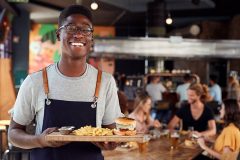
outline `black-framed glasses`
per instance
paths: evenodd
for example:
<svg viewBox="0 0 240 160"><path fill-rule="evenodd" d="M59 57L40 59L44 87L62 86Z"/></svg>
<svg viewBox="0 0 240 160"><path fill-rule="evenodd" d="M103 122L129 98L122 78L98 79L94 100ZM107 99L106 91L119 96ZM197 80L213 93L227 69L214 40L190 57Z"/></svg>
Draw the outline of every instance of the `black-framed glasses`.
<svg viewBox="0 0 240 160"><path fill-rule="evenodd" d="M93 28L89 27L91 26L86 25L78 26L72 24L69 24L61 26L58 30L60 30L64 28L65 29L67 33L71 34L75 34L79 32L83 35L85 36L89 36L92 32L93 34Z"/></svg>

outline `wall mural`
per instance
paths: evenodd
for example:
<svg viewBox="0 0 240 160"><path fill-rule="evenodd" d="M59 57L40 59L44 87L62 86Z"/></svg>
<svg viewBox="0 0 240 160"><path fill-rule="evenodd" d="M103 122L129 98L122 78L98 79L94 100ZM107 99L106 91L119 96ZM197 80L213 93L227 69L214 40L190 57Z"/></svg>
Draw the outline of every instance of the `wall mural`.
<svg viewBox="0 0 240 160"><path fill-rule="evenodd" d="M55 33L57 29L57 25L55 24L32 24L32 28L30 34L30 45L29 52L30 50L29 57L29 73L31 73L39 70L51 64L56 62L59 61L60 57L60 53L59 48L60 48L60 44L56 39L56 35ZM114 37L115 35L115 29L114 27L96 26L98 27L94 27L94 37Z"/></svg>
<svg viewBox="0 0 240 160"><path fill-rule="evenodd" d="M56 35L55 33L57 29L57 25L51 24L34 24L30 33L30 41L29 68L29 73L31 73L39 70L55 62L59 61L60 57L59 50L59 43L56 39Z"/></svg>

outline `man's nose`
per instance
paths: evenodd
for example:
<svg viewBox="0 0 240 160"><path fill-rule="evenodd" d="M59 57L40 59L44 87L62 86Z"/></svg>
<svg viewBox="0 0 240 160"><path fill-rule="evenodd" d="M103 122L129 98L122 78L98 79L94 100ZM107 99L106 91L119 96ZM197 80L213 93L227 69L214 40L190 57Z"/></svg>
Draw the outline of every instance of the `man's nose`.
<svg viewBox="0 0 240 160"><path fill-rule="evenodd" d="M72 35L76 38L80 38L85 36L83 35L82 31L78 30L79 31L75 31L77 32Z"/></svg>

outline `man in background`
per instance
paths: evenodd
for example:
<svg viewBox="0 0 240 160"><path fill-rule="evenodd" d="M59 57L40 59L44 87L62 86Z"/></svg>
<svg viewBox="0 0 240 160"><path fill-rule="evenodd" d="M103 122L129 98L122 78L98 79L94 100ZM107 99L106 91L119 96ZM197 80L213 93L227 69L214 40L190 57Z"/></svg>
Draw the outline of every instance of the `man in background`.
<svg viewBox="0 0 240 160"><path fill-rule="evenodd" d="M222 93L221 88L217 83L217 76L213 75L210 75L210 93L213 98L213 100L218 102L220 105L222 101Z"/></svg>
<svg viewBox="0 0 240 160"><path fill-rule="evenodd" d="M187 91L191 83L191 78L190 74L185 74L183 78L184 83L178 86L177 87L176 92L178 96L179 101L180 103L178 104L180 104L185 101L185 103L188 99L187 95Z"/></svg>

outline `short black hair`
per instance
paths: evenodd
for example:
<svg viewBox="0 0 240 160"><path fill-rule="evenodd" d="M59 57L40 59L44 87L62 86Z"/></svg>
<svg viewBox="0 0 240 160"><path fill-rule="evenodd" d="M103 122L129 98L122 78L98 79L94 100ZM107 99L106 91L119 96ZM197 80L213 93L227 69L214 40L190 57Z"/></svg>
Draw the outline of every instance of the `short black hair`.
<svg viewBox="0 0 240 160"><path fill-rule="evenodd" d="M88 18L92 24L92 15L91 11L87 8L81 5L71 5L67 7L63 10L61 12L59 16L58 23L59 26L61 26L67 17L73 14L80 14Z"/></svg>
<svg viewBox="0 0 240 160"><path fill-rule="evenodd" d="M217 81L217 76L215 75L211 75L209 76L210 80L211 80L216 83Z"/></svg>
<svg viewBox="0 0 240 160"><path fill-rule="evenodd" d="M191 79L191 75L187 73L183 76L184 81L190 81Z"/></svg>

